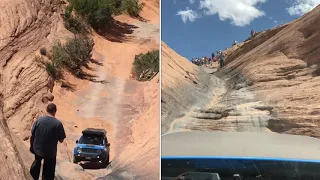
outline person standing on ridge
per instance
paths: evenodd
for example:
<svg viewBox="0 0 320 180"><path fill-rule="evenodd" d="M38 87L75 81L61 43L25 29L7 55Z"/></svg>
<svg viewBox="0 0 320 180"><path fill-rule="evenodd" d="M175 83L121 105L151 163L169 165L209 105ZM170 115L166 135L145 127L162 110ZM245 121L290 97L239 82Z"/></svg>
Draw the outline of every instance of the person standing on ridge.
<svg viewBox="0 0 320 180"><path fill-rule="evenodd" d="M251 31L251 36L255 35L255 32L253 28Z"/></svg>
<svg viewBox="0 0 320 180"><path fill-rule="evenodd" d="M222 51L222 53L220 53L220 68L221 70L224 66L225 55Z"/></svg>
<svg viewBox="0 0 320 180"><path fill-rule="evenodd" d="M234 39L232 46L233 46L237 45L237 41L235 40Z"/></svg>
<svg viewBox="0 0 320 180"><path fill-rule="evenodd" d="M34 180L38 180L40 175L41 163L42 159L44 160L43 165L42 176L42 180L54 180L55 176L55 171L57 151L57 146L58 140L61 144L66 137L65 131L63 126L61 122L54 117L57 111L57 106L53 103L47 104L47 115L42 117L38 118L33 125L31 132L30 145L30 151L35 155L35 159L31 166L30 170L30 174L31 174Z"/></svg>

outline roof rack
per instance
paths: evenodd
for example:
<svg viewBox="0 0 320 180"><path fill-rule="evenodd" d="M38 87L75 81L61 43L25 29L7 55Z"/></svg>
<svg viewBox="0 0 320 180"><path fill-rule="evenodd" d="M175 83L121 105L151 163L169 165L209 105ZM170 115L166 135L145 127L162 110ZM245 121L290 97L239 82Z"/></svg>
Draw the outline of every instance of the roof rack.
<svg viewBox="0 0 320 180"><path fill-rule="evenodd" d="M92 128L88 128L84 130L83 129L82 134L91 135L101 135L103 136L107 134L107 132L103 129Z"/></svg>

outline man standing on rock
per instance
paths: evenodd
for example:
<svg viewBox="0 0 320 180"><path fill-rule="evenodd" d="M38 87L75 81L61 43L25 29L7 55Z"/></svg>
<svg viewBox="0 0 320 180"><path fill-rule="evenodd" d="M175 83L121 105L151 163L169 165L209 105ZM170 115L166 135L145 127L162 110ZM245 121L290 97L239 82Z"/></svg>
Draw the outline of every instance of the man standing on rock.
<svg viewBox="0 0 320 180"><path fill-rule="evenodd" d="M35 155L35 159L30 169L30 173L34 180L38 180L40 175L41 164L42 158L44 161L43 165L42 178L44 180L54 180L55 175L55 171L57 150L57 146L58 140L61 144L66 137L65 133L64 128L61 122L54 117L57 111L57 107L54 103L50 103L47 107L47 115L37 119L34 124L31 131L30 146L30 151Z"/></svg>
<svg viewBox="0 0 320 180"><path fill-rule="evenodd" d="M224 67L225 55L222 51L220 54L220 69L222 69Z"/></svg>

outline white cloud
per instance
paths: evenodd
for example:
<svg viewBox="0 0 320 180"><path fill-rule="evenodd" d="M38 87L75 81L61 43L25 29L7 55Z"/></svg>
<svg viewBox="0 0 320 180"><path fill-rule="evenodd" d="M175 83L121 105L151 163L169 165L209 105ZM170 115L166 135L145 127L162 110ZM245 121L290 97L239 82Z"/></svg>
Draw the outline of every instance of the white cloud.
<svg viewBox="0 0 320 180"><path fill-rule="evenodd" d="M191 4L194 4L195 0L189 0L190 5Z"/></svg>
<svg viewBox="0 0 320 180"><path fill-rule="evenodd" d="M244 26L248 25L255 19L261 17L265 15L265 13L257 8L258 3L264 3L268 0L201 0L200 3L200 9L204 10L205 14L210 15L218 14L220 19L220 20L224 21L228 19L230 19L232 24L238 26Z"/></svg>
<svg viewBox="0 0 320 180"><path fill-rule="evenodd" d="M177 15L180 15L182 19L182 20L185 24L188 20L191 22L195 21L196 19L200 17L200 15L199 15L195 12L187 7L186 10L182 11L182 10L177 12Z"/></svg>
<svg viewBox="0 0 320 180"><path fill-rule="evenodd" d="M287 12L292 16L294 15L298 15L300 16L310 11L316 7L316 6L320 4L320 0L294 0L291 2L291 6L288 8L286 8Z"/></svg>

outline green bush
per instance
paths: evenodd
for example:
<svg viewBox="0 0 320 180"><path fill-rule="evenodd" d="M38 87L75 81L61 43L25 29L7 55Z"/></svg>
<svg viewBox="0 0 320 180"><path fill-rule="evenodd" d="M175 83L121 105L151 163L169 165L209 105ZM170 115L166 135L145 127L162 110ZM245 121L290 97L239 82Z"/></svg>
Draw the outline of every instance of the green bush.
<svg viewBox="0 0 320 180"><path fill-rule="evenodd" d="M150 76L152 78L154 75L155 74L159 72L159 50L155 50L144 54L140 54L135 56L135 59L133 64L134 66L134 74L135 74L137 79L142 80L148 80Z"/></svg>
<svg viewBox="0 0 320 180"><path fill-rule="evenodd" d="M112 15L116 10L116 4L115 0L70 0L70 2L72 6L76 11L78 13L85 18L94 29L97 29L104 28L113 20Z"/></svg>
<svg viewBox="0 0 320 180"><path fill-rule="evenodd" d="M76 17L70 17L65 19L65 28L72 32L72 33L77 34L87 34L89 32L89 28L86 22L84 22L86 21Z"/></svg>
<svg viewBox="0 0 320 180"><path fill-rule="evenodd" d="M137 0L123 0L122 3L122 11L123 11L129 15L133 17L138 17L144 6L144 3L139 4Z"/></svg>
<svg viewBox="0 0 320 180"><path fill-rule="evenodd" d="M50 76L56 80L62 79L62 69L64 68L68 70L72 73L79 77L84 74L81 69L83 66L88 67L88 64L92 56L92 52L94 44L93 40L85 37L78 37L80 38L75 38L68 41L63 45L59 42L55 42L52 48L52 52L47 56L51 60L50 62L46 61L39 57L36 58L36 61L41 63L44 67Z"/></svg>
<svg viewBox="0 0 320 180"><path fill-rule="evenodd" d="M70 18L73 10L73 6L72 5L68 5L65 10L64 18L66 19Z"/></svg>
<svg viewBox="0 0 320 180"><path fill-rule="evenodd" d="M72 16L72 12L74 8L73 7L72 5L68 5L65 10L64 18L64 22L65 28L72 32L72 33L77 34L85 34L89 32L89 28L87 24L86 20L85 20L80 17L76 17Z"/></svg>
<svg viewBox="0 0 320 180"><path fill-rule="evenodd" d="M45 61L44 59L40 57L36 57L35 59L36 61L37 62L44 67L49 76L53 78L55 80L60 80L62 77L62 71L61 67L56 66L54 62L53 61L49 62L50 61Z"/></svg>
<svg viewBox="0 0 320 180"><path fill-rule="evenodd" d="M48 73L53 79L57 80L61 79L62 75L62 73L61 69L58 68L53 64L49 62L44 62L45 68Z"/></svg>
<svg viewBox="0 0 320 180"><path fill-rule="evenodd" d="M53 46L52 47L52 54L50 58L51 58L52 62L53 63L55 67L60 68L62 68L64 66L65 62L69 57L65 50L63 46L60 42L55 42Z"/></svg>
<svg viewBox="0 0 320 180"><path fill-rule="evenodd" d="M92 57L92 52L94 44L93 40L88 38L83 37L81 38L75 38L67 42L64 47L64 51L69 55L65 58L64 62L67 67L78 75L78 74L81 70L82 65L87 67L89 62Z"/></svg>

